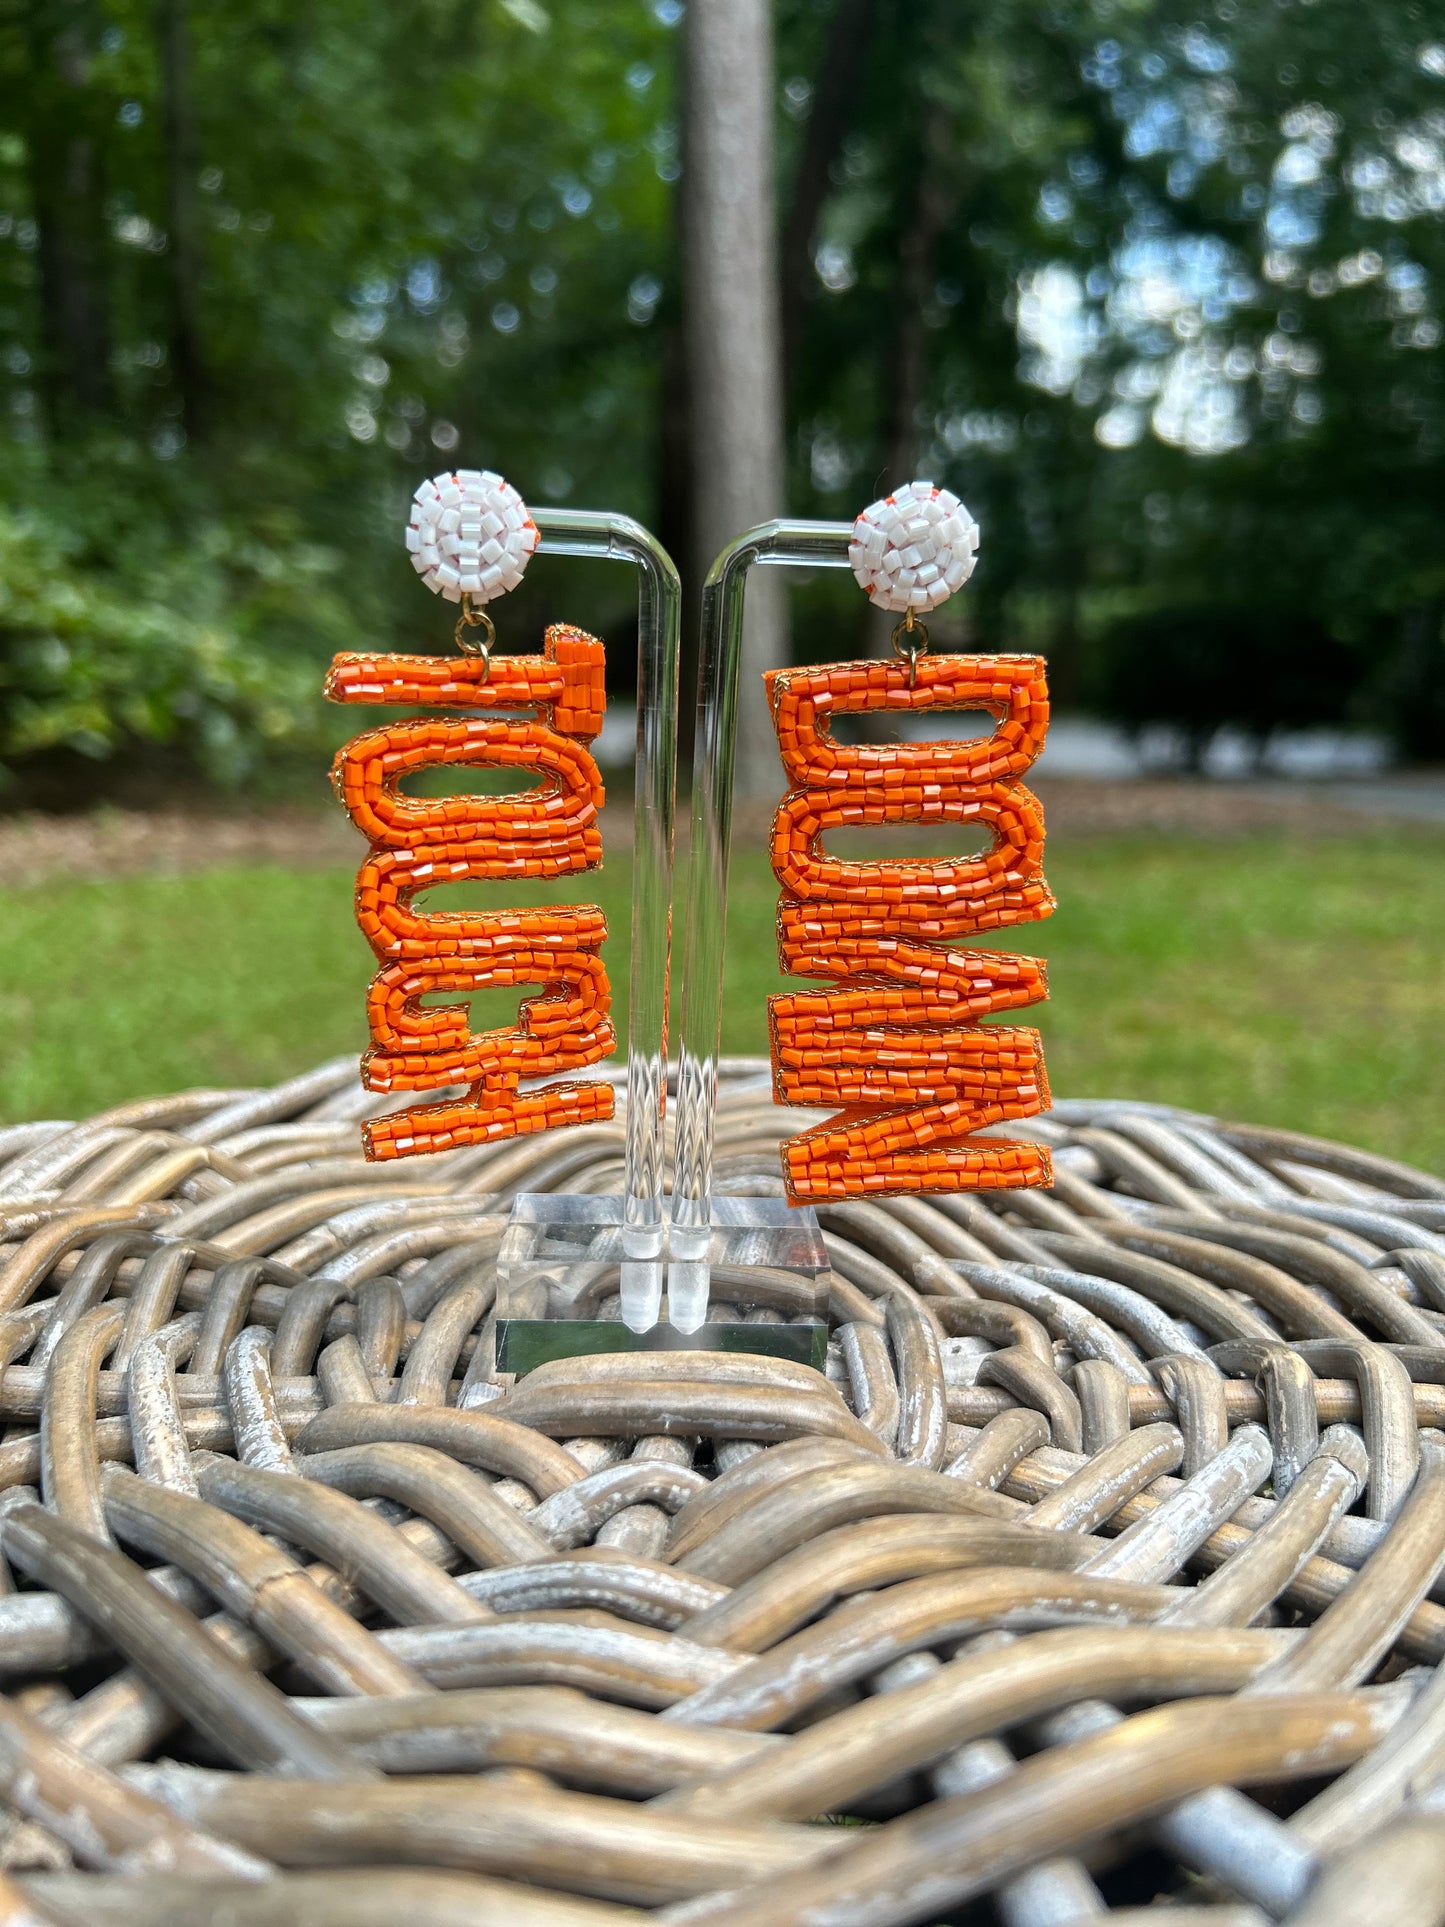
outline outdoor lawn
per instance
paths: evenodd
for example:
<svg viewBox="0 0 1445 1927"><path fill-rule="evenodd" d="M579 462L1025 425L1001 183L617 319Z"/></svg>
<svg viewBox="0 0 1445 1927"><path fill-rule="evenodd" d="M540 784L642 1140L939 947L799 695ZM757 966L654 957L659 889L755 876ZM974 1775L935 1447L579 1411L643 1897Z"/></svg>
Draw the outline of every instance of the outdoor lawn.
<svg viewBox="0 0 1445 1927"><path fill-rule="evenodd" d="M1062 907L1050 923L1012 934L1012 945L1048 956L1054 997L1040 1012L1052 1085L1060 1095L1129 1095L1336 1136L1445 1172L1445 1109L1440 1092L1440 1040L1445 1031L1445 976L1439 969L1439 933L1445 926L1445 837L1427 829L1393 829L1345 836L1255 835L1211 841L1145 834L1052 839L1046 871ZM364 1043L361 993L371 958L350 916L351 869L267 865L0 889L0 1119L82 1116L128 1097L201 1083L248 1084L273 1080ZM762 857L748 853L733 866L725 1049L766 1049L765 997L778 986L772 930L777 889ZM625 1007L627 865L612 859L594 883L614 927L607 954ZM502 1002L477 1001L481 1021L504 1022Z"/></svg>

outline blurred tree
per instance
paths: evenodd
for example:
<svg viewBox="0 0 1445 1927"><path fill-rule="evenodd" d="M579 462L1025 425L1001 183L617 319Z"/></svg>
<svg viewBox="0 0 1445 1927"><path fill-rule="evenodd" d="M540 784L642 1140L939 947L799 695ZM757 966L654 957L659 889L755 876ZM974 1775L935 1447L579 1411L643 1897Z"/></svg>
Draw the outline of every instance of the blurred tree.
<svg viewBox="0 0 1445 1927"><path fill-rule="evenodd" d="M305 9L262 0L238 12L213 0L12 0L0 7L0 542L9 557L41 544L78 597L64 623L49 599L17 591L0 604L0 757L22 780L37 756L70 761L78 801L157 741L190 746L204 767L236 776L332 729L314 691L329 648L365 640L384 646L442 619L419 593L397 537L406 499L420 476L458 460L503 466L534 500L598 500L648 515L656 493L655 360L648 337L671 279L669 191L679 172L669 77L678 5L620 20L602 0L576 0L563 27L538 0L433 0L406 12L325 0ZM266 730L238 694L224 755L186 712L185 675L157 668L147 703L119 704L108 609L218 636L279 693ZM592 620L626 639L632 600L622 572L602 570ZM558 587L546 564L510 602L503 626L530 630ZM88 723L37 672L62 652L91 692ZM148 619L133 641L142 654L159 633Z"/></svg>
<svg viewBox="0 0 1445 1927"><path fill-rule="evenodd" d="M38 272L38 294L42 325L38 347L40 379L53 430L63 432L107 408L112 400L110 294L105 268L103 101L92 79L98 22L93 8L78 0L48 6L44 0L28 0L20 24L29 72L23 139Z"/></svg>
<svg viewBox="0 0 1445 1927"><path fill-rule="evenodd" d="M1418 0L1389 0L1368 10L1110 0L958 10L939 0L879 0L871 60L859 78L836 150L806 288L786 298L805 318L795 359L795 496L838 514L913 468L955 485L983 517L985 562L967 597L976 627L1048 646L1060 694L1119 694L1102 664L1129 659L1143 623L1161 634L1178 611L1184 654L1208 647L1198 612L1220 612L1212 652L1237 675L1234 720L1252 722L1251 677L1276 691L1278 720L1351 716L1383 722L1416 754L1445 754L1442 552L1434 526L1445 440L1438 309L1445 193L1445 43ZM784 98L811 115L807 73L822 70L817 7L798 6L783 39ZM833 610L862 634L865 617L843 594ZM1299 650L1300 622L1318 625L1320 648ZM1245 651L1239 612L1252 612Z"/></svg>
<svg viewBox="0 0 1445 1927"><path fill-rule="evenodd" d="M180 424L189 441L199 441L207 421L205 355L200 314L202 266L199 200L199 170L189 18L186 0L157 0L156 28L163 127L163 156L169 267L169 357L180 405Z"/></svg>
<svg viewBox="0 0 1445 1927"><path fill-rule="evenodd" d="M502 466L532 499L608 502L679 530L690 425L680 375L679 133L674 84L682 0L427 0L401 11L366 1L0 0L0 678L0 758L24 785L42 755L89 795L103 773L166 741L238 779L328 729L314 696L318 664L338 641L418 641L436 629L395 538L404 501L420 475L457 460ZM1132 660L1131 716L1157 683L1137 640L1148 633L1235 671L1236 720L1267 711L1383 720L1414 755L1445 755L1445 568L1436 505L1444 497L1445 31L1423 0L1379 0L1368 9L1214 0L776 0L776 106L790 510L845 515L910 471L956 486L984 523L984 566L935 633L1049 649L1059 694L1123 704L1114 672ZM796 644L836 656L868 644L867 607L842 577L797 599ZM625 639L629 585L605 571L587 619ZM540 564L503 614L525 633L561 581Z"/></svg>
<svg viewBox="0 0 1445 1927"><path fill-rule="evenodd" d="M685 251L693 481L699 566L705 569L729 539L781 512L783 505L783 396L773 156L774 74L770 0L690 0L686 26ZM784 594L776 578L761 572L750 584L745 608L734 785L739 796L766 798L777 789L777 760L762 693L762 672L786 658Z"/></svg>
<svg viewBox="0 0 1445 1927"><path fill-rule="evenodd" d="M1273 728L1309 726L1338 718L1341 688L1348 688L1355 666L1346 647L1315 620L1250 603L1236 604L1226 597L1205 608L1171 608L1115 622L1101 639L1092 662L1088 691L1096 707L1137 732L1153 722L1171 725L1185 744L1187 768L1198 770L1211 736L1229 724L1245 731L1258 758Z"/></svg>

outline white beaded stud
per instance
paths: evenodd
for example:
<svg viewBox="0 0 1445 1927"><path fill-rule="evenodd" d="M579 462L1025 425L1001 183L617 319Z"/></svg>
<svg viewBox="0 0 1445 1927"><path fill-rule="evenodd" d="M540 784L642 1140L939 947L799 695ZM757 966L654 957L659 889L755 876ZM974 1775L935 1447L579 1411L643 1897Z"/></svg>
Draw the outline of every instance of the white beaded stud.
<svg viewBox="0 0 1445 1927"><path fill-rule="evenodd" d="M866 508L856 520L848 557L856 578L876 606L892 611L920 615L933 611L970 577L976 565L980 530L957 496L924 480L911 482Z"/></svg>
<svg viewBox="0 0 1445 1927"><path fill-rule="evenodd" d="M428 588L454 603L467 595L473 604L483 604L518 586L540 536L519 493L495 472L464 469L430 478L417 488L405 537L412 564Z"/></svg>

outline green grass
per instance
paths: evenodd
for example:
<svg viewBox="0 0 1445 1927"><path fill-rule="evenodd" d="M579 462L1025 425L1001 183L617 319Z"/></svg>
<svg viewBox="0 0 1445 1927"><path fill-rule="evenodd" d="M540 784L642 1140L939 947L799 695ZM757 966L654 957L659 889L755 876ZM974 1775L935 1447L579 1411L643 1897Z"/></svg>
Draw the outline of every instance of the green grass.
<svg viewBox="0 0 1445 1927"><path fill-rule="evenodd" d="M1146 835L1051 843L1047 873L1062 906L1050 923L1013 933L1007 943L1048 957L1054 997L1039 1013L1053 1089L1068 1095L1131 1095L1348 1139L1436 1170L1445 1170L1445 1112L1438 1061L1445 1022L1445 838L1424 831L1341 838L1195 841ZM351 872L251 867L0 890L0 1117L79 1116L134 1095L192 1084L265 1082L364 1043L361 994L371 960L350 916ZM761 856L735 863L730 921L725 1049L766 1049L765 996L779 986L772 940L776 888ZM627 866L613 862L592 882L615 931L607 950L616 983L625 985ZM506 899L541 901L558 894L537 888ZM483 1021L500 1021L500 1004L490 1001Z"/></svg>

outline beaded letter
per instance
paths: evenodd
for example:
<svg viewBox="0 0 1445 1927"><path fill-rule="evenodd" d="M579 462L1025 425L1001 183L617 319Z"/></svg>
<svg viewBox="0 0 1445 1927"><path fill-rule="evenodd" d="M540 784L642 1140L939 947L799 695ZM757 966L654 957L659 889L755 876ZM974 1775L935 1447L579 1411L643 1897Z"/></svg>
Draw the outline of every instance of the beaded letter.
<svg viewBox="0 0 1445 1927"><path fill-rule="evenodd" d="M427 1090L463 1082L471 1086L466 1102L440 1102L383 1117L364 1126L366 1156L383 1160L611 1117L614 1097L605 1081L566 1083L521 1095L519 1082L592 1066L615 1050L607 974L599 954L607 926L597 906L424 914L414 907L415 896L452 880L567 876L597 867L602 856L597 814L604 795L597 763L584 745L600 730L604 705L604 645L579 630L557 624L547 631L543 655L444 658L343 653L334 659L325 691L336 702L532 712L534 720L430 717L387 725L358 736L336 756L332 781L349 815L372 843L357 883L356 920L384 965L367 993L371 1048L362 1059L363 1081L375 1091ZM425 768L457 765L519 768L543 773L540 787L500 796L411 797L398 789L402 777ZM424 1005L428 992L543 985L542 995L522 1000L515 1026L472 1034L466 1004Z"/></svg>
<svg viewBox="0 0 1445 1927"><path fill-rule="evenodd" d="M774 1095L780 1103L842 1107L837 1117L782 1144L784 1178L793 1203L881 1194L1014 1188L1050 1182L1049 1154L1041 1144L970 1136L987 1123L1038 1114L1049 1102L1038 1032L977 1023L986 1014L1028 1006L1046 996L1045 966L1035 958L950 947L950 940L1046 917L1055 905L1041 872L1043 822L1040 802L1018 779L1042 748L1049 710L1042 660L1031 656L923 656L916 661L872 661L771 672L764 678L791 790L775 815L771 860L782 890L778 920L780 966L788 974L836 979L840 988L770 998ZM992 831L992 847L979 856L888 862L845 861L829 857L821 841L830 828L887 823L983 824ZM830 719L844 711L924 712L987 709L999 720L994 735L972 740L848 746L833 741Z"/></svg>

